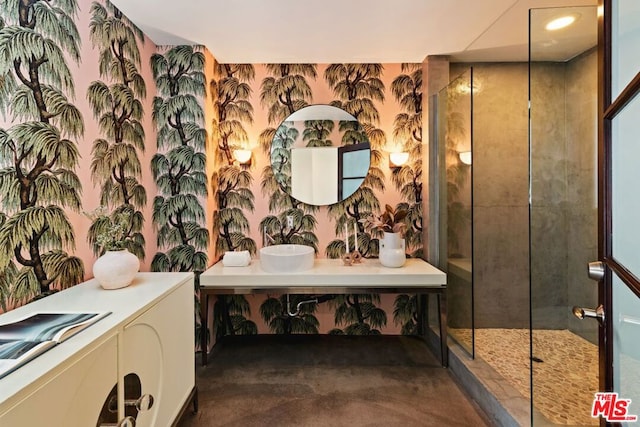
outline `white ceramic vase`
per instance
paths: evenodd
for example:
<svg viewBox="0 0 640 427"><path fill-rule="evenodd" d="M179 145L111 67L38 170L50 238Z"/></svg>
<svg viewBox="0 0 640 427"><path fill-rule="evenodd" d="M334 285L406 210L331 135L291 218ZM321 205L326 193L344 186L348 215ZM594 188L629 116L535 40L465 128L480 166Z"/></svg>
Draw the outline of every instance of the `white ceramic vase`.
<svg viewBox="0 0 640 427"><path fill-rule="evenodd" d="M401 234L399 233L388 232L384 232L384 238L380 241L385 243L384 244L387 249L397 249L404 248L404 239L401 238Z"/></svg>
<svg viewBox="0 0 640 427"><path fill-rule="evenodd" d="M104 289L118 289L130 285L134 278L140 267L140 262L138 258L127 250L123 249L124 250L108 251L96 260L93 266L93 273L95 278Z"/></svg>
<svg viewBox="0 0 640 427"><path fill-rule="evenodd" d="M379 260L382 265L386 267L396 268L401 267L405 264L406 260L405 247L405 240L400 237L400 233L384 233L384 238L379 241Z"/></svg>

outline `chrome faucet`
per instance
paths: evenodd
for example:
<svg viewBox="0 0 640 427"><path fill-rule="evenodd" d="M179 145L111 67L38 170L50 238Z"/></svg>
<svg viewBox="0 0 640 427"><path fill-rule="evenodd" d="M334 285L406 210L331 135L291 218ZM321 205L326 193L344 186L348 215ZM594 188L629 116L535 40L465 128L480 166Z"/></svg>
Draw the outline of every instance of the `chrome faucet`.
<svg viewBox="0 0 640 427"><path fill-rule="evenodd" d="M276 243L275 239L265 231L264 234L264 240L263 245L265 246L269 246L270 244L275 245Z"/></svg>
<svg viewBox="0 0 640 427"><path fill-rule="evenodd" d="M267 230L263 230L262 233L262 244L265 246L273 245L277 244L276 240L273 236L268 233L267 234Z"/></svg>
<svg viewBox="0 0 640 427"><path fill-rule="evenodd" d="M287 240L289 233L294 230L294 218L290 215L286 215L286 224L280 232L280 234L283 240ZM263 233L263 246L275 245L277 244L276 239L265 230L264 228Z"/></svg>

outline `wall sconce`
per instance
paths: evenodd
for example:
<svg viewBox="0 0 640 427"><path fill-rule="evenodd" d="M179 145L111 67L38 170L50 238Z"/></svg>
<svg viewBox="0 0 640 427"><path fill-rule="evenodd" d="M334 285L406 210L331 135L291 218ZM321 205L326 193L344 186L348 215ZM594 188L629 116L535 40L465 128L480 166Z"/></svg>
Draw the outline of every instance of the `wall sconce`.
<svg viewBox="0 0 640 427"><path fill-rule="evenodd" d="M409 153L407 152L393 152L389 153L389 167L392 168L397 168L402 166L408 161L409 157Z"/></svg>
<svg viewBox="0 0 640 427"><path fill-rule="evenodd" d="M462 163L466 165L471 165L472 163L472 152L470 151L465 151L463 152L459 152L459 158Z"/></svg>
<svg viewBox="0 0 640 427"><path fill-rule="evenodd" d="M234 150L233 151L233 155L240 165L251 165L252 151L247 149L236 149Z"/></svg>

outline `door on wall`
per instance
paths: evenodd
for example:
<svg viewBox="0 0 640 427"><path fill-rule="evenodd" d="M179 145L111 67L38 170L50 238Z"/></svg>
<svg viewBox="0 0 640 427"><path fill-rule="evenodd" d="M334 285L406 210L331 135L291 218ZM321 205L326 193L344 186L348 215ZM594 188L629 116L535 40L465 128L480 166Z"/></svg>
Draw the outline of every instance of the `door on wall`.
<svg viewBox="0 0 640 427"><path fill-rule="evenodd" d="M601 0L602 19L600 33L602 64L601 80L600 164L599 245L604 274L600 297L605 319L600 341L601 347L600 365L601 375L600 389L618 394L599 397L593 408L594 413L601 416L601 425L606 421L632 425L640 415L640 195L638 188L640 177L640 60L637 49L640 44L640 3L636 0Z"/></svg>

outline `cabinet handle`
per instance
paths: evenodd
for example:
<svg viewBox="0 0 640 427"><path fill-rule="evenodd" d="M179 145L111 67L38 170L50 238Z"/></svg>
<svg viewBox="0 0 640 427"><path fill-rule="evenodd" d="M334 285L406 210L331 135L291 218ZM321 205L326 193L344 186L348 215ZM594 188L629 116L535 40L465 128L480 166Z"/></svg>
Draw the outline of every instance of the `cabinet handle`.
<svg viewBox="0 0 640 427"><path fill-rule="evenodd" d="M148 410L152 407L154 403L154 399L152 395L146 394L137 399L125 399L124 404L129 407L135 407L138 412ZM108 408L109 412L113 413L117 413L117 396L113 395L109 401Z"/></svg>
<svg viewBox="0 0 640 427"><path fill-rule="evenodd" d="M131 416L127 416L121 420L116 424L112 423L106 423L100 424L100 427L135 427L136 423L135 419Z"/></svg>
<svg viewBox="0 0 640 427"><path fill-rule="evenodd" d="M117 424L117 427L135 427L136 423L136 419L130 416L128 416L123 419Z"/></svg>
<svg viewBox="0 0 640 427"><path fill-rule="evenodd" d="M133 406L139 411L145 411L151 409L154 403L154 399L152 395L148 394L143 394L140 398L136 399L126 399L124 402L125 406Z"/></svg>

